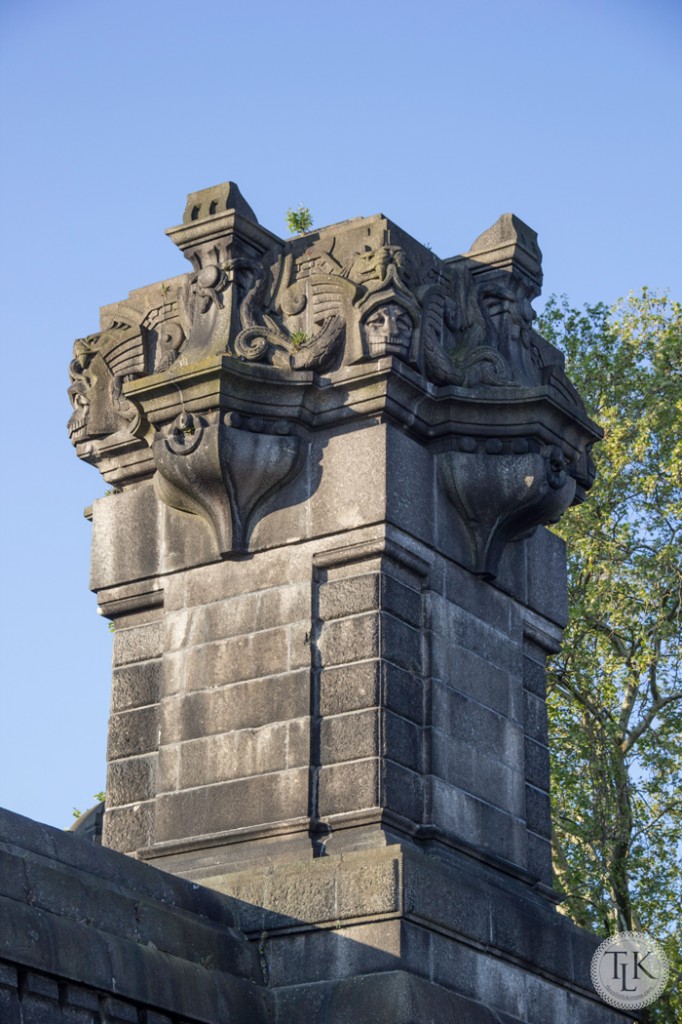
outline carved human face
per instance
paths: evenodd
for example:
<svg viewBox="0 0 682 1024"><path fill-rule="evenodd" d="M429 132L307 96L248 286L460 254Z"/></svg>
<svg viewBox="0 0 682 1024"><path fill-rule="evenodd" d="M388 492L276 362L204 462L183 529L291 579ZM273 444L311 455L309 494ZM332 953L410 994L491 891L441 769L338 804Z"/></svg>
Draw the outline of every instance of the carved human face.
<svg viewBox="0 0 682 1024"><path fill-rule="evenodd" d="M90 403L86 391L85 385L81 382L76 382L69 390L69 395L74 411L68 422L67 427L70 439L74 445L83 440L87 432L87 426Z"/></svg>
<svg viewBox="0 0 682 1024"><path fill-rule="evenodd" d="M412 338L412 321L406 310L397 303L389 303L378 307L370 314L365 323L365 330L369 353L373 358L389 354L396 354L404 357L409 354Z"/></svg>

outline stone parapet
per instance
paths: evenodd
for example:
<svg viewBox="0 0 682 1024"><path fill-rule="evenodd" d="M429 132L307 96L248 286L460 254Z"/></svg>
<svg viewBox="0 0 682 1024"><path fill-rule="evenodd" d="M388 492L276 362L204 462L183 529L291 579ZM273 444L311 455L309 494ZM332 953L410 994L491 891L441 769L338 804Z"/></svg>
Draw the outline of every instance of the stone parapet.
<svg viewBox="0 0 682 1024"><path fill-rule="evenodd" d="M223 1020L267 1022L267 1001L258 951L236 930L233 903L218 894L66 833L1 809L0 820L0 1018L6 1024L32 1021L48 1024L127 1022L131 1024L218 1024Z"/></svg>

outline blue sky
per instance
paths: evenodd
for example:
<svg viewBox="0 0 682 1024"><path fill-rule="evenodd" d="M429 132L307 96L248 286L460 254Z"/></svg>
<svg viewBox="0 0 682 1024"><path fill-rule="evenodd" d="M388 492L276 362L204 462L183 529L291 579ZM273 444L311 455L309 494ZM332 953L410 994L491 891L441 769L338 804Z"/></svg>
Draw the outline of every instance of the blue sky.
<svg viewBox="0 0 682 1024"><path fill-rule="evenodd" d="M73 340L98 329L98 307L125 297L129 290L190 269L163 231L181 220L186 192L234 179L266 228L285 235L285 210L304 202L319 225L382 211L444 258L462 251L503 212L513 211L537 230L544 255L545 294L566 292L573 303L612 301L644 284L680 298L682 217L682 5L672 0L492 0L488 2L274 3L192 5L175 0L102 3L95 0L0 0L2 123L0 130L3 243L0 247L5 383L0 508L3 544L0 804L58 826L69 826L73 805L85 808L104 785L111 637L88 589L89 529L81 510L106 489L96 470L77 461L66 436L68 367Z"/></svg>

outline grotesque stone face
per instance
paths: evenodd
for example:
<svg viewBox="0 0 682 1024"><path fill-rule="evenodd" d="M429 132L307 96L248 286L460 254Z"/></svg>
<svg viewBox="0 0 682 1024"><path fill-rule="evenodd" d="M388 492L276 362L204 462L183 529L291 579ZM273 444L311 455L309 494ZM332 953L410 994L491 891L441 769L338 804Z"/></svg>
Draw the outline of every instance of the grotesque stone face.
<svg viewBox="0 0 682 1024"><path fill-rule="evenodd" d="M70 387L68 392L74 411L68 422L67 427L71 442L75 445L85 439L90 405L85 384L79 381Z"/></svg>
<svg viewBox="0 0 682 1024"><path fill-rule="evenodd" d="M365 333L369 355L375 358L390 354L398 355L404 358L409 355L412 339L413 328L411 318L405 309L397 303L388 303L375 308L365 321Z"/></svg>

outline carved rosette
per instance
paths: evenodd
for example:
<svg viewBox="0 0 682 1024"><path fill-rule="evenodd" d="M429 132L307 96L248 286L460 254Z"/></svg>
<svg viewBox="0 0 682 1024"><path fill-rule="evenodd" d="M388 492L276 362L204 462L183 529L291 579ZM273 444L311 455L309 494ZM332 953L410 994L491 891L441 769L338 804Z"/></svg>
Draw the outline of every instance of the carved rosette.
<svg viewBox="0 0 682 1024"><path fill-rule="evenodd" d="M537 526L556 522L572 503L576 489L576 482L569 472L569 463L559 446L541 444L521 438L506 439L494 438L480 440L470 437L459 438L457 449L441 453L437 456L440 479L446 495L459 516L469 541L470 561L469 568L477 574L489 579L495 578L503 552L508 543L530 535Z"/></svg>
<svg viewBox="0 0 682 1024"><path fill-rule="evenodd" d="M170 426L157 432L152 446L157 472L154 483L157 496L170 507L199 516L210 525L221 555L248 550L249 535L270 495L300 473L304 445L299 437L292 434L290 424L283 420L267 422L259 417L244 417L237 414L215 411L200 415L181 412Z"/></svg>

